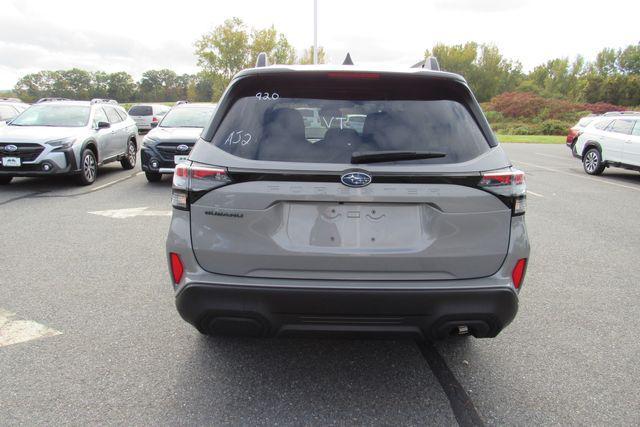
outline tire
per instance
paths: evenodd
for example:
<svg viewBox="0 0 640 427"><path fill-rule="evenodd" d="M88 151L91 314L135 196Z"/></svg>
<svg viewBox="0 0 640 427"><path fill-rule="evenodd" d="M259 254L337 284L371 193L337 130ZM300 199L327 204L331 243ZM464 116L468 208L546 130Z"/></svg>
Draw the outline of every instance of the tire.
<svg viewBox="0 0 640 427"><path fill-rule="evenodd" d="M586 173L590 175L600 175L605 170L605 166L602 160L601 154L599 150L595 148L591 148L583 155L583 167Z"/></svg>
<svg viewBox="0 0 640 427"><path fill-rule="evenodd" d="M0 176L0 185L8 185L11 181L14 178L11 176Z"/></svg>
<svg viewBox="0 0 640 427"><path fill-rule="evenodd" d="M97 175L97 163L95 155L91 149L85 149L82 153L81 160L80 158L81 171L79 175L77 175L77 181L79 185L90 185L94 183L96 179Z"/></svg>
<svg viewBox="0 0 640 427"><path fill-rule="evenodd" d="M128 170L135 168L137 157L137 150L136 145L133 140L129 140L127 144L127 150L124 157L120 160L123 169Z"/></svg>
<svg viewBox="0 0 640 427"><path fill-rule="evenodd" d="M146 179L150 182L157 182L161 181L162 177L162 174L160 173L151 172L145 171L145 173Z"/></svg>

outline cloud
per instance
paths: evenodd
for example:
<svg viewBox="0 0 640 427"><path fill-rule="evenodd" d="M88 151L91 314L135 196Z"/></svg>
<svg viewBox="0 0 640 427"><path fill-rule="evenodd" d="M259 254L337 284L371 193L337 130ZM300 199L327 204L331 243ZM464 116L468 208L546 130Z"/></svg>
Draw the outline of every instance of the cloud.
<svg viewBox="0 0 640 427"><path fill-rule="evenodd" d="M436 8L442 11L454 11L458 12L462 11L472 13L479 13L502 12L515 10L523 8L529 5L532 2L529 0L436 0L435 3Z"/></svg>

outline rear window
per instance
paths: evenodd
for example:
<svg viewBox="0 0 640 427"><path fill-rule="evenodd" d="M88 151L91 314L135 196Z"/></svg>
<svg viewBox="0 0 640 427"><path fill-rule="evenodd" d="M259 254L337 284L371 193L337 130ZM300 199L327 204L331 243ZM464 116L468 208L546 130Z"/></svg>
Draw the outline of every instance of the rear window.
<svg viewBox="0 0 640 427"><path fill-rule="evenodd" d="M149 116L153 115L153 111L152 106L144 106L141 105L137 106L133 106L129 111L129 115L132 116Z"/></svg>
<svg viewBox="0 0 640 427"><path fill-rule="evenodd" d="M261 77L260 81L254 82L243 89L225 116L212 139L213 144L226 152L246 159L274 161L320 163L350 163L353 152L406 151L424 151L445 153L447 157L406 161L401 163L454 163L467 161L488 151L490 146L466 105L465 92L462 88L451 89L451 82L434 82L421 78L419 87L411 78L398 79L368 78L360 80L347 81L343 78L300 82L288 78L286 83ZM308 113L318 112L319 120L308 120Z"/></svg>
<svg viewBox="0 0 640 427"><path fill-rule="evenodd" d="M608 130L612 132L630 135L634 125L634 120L621 119L619 120L615 120L612 126Z"/></svg>

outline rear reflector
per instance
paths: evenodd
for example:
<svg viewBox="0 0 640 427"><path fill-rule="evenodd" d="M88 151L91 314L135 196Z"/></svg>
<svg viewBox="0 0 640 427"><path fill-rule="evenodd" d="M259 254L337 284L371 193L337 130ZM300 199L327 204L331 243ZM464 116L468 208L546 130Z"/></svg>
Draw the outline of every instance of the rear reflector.
<svg viewBox="0 0 640 427"><path fill-rule="evenodd" d="M512 277L513 283L516 289L519 289L521 285L524 278L526 266L527 259L519 259L514 268L512 273Z"/></svg>
<svg viewBox="0 0 640 427"><path fill-rule="evenodd" d="M171 269L173 280L175 284L179 284L183 276L184 268L181 260L178 254L174 252L170 253Z"/></svg>

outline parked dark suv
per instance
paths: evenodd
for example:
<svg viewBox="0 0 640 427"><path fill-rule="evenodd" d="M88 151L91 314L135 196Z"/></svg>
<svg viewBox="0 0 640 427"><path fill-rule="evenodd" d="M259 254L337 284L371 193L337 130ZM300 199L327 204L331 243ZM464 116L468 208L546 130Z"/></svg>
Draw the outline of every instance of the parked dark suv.
<svg viewBox="0 0 640 427"><path fill-rule="evenodd" d="M153 182L160 181L163 174L172 174L176 164L186 160L193 146L201 134L203 129L210 120L215 110L215 104L205 103L183 103L173 107L163 118L157 127L155 126L144 138L141 153L141 165L148 181Z"/></svg>
<svg viewBox="0 0 640 427"><path fill-rule="evenodd" d="M236 75L186 163L176 166L172 192L173 215L167 242L167 256L180 315L205 334L296 335L305 333L394 334L435 339L461 334L493 338L515 317L530 248L525 225L525 184L523 172L514 169L494 135L464 79L458 75L423 69L380 71L344 66L273 66L246 70ZM300 111L321 110L325 124L321 136L314 128L312 138ZM361 130L343 125L353 115L365 116Z"/></svg>

